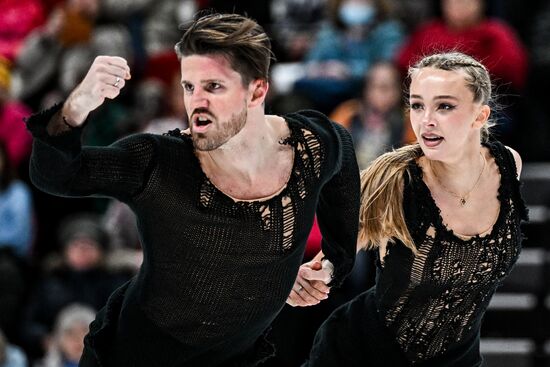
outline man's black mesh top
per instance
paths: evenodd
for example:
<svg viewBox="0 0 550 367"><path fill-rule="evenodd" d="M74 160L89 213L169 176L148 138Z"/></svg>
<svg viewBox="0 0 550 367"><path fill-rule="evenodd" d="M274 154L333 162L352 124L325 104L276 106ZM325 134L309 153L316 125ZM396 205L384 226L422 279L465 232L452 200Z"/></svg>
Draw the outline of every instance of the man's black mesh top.
<svg viewBox="0 0 550 367"><path fill-rule="evenodd" d="M359 203L359 173L350 136L344 129L316 111L305 111L285 116L291 134L281 142L294 148L294 162L290 179L281 193L265 201L235 201L215 188L202 171L190 137L176 130L166 135L135 134L106 147L82 147L80 141L82 128L65 129L59 113L60 105L27 119L27 126L35 138L30 168L32 182L42 190L59 196L106 196L116 198L128 204L136 214L144 253L144 261L138 274L128 285L114 294L93 324L86 344L100 359L127 362L131 357L134 365L161 365L165 366L220 365L240 355L254 361L262 347L256 342L283 306L295 280L310 229L316 212L323 236L322 249L335 268L332 285L338 285L352 268L356 245Z"/></svg>

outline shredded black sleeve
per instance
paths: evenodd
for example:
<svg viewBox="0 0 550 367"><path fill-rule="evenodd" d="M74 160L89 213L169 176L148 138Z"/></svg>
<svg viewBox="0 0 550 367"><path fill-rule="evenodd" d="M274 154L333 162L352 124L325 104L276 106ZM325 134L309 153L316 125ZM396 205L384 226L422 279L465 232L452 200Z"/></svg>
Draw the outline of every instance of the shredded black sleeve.
<svg viewBox="0 0 550 367"><path fill-rule="evenodd" d="M341 126L333 124L340 139L341 153L341 160L334 175L322 189L317 211L317 216L321 232L323 236L322 247L325 257L335 265L331 286L339 286L351 271L355 260L357 235L358 235L358 220L360 201L360 184L359 171L351 137L347 131Z"/></svg>
<svg viewBox="0 0 550 367"><path fill-rule="evenodd" d="M317 208L317 218L323 238L321 244L324 255L334 266L334 272L331 286L339 286L351 271L355 260L360 200L360 183L359 170L351 137L347 130L340 125L330 121L324 115L314 111L303 111L302 114L315 124L313 129L326 144L325 154L327 163L325 167L327 171L322 174L326 181L321 191Z"/></svg>

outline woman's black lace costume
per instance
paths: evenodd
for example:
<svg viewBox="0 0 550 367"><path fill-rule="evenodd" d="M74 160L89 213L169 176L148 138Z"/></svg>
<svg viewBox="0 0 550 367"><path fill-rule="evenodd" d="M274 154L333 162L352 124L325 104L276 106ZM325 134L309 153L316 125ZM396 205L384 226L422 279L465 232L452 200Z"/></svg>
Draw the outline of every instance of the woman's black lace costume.
<svg viewBox="0 0 550 367"><path fill-rule="evenodd" d="M241 365L252 364L270 352L264 344L256 342L283 306L294 282L303 254L307 238L316 212L324 235L323 248L325 255L335 266L333 284L339 284L352 268L355 253L359 204L359 175L350 136L345 130L312 110L284 116L292 133L280 143L292 145L294 152L294 164L288 183L281 193L265 201L235 201L215 188L202 171L190 137L175 130L165 136L145 134L132 135L106 147L80 147L81 127L49 136L46 130L47 123L59 123L59 106L29 118L26 124L35 137L31 165L31 179L37 187L52 194L66 196L110 196L127 203L136 214L144 252L144 262L137 276L128 284L113 295L92 326L86 343L102 361L128 363L127 357L137 366L215 366L243 356Z"/></svg>
<svg viewBox="0 0 550 367"><path fill-rule="evenodd" d="M499 142L491 141L485 145L493 156L500 172L500 186L498 192L500 207L498 218L491 231L486 235L465 239L445 227L440 211L422 177L422 171L415 160L410 162L405 177L403 205L406 223L418 250L416 256L399 241L389 246L385 257L379 261L376 286L335 311L317 334L308 366L330 366L338 364L349 366L397 366L447 367L480 366L482 361L479 349L479 336L481 321L494 292L511 270L519 255L522 238L520 222L527 219L527 211L521 197L514 158L508 149Z"/></svg>
<svg viewBox="0 0 550 367"><path fill-rule="evenodd" d="M479 331L481 319L496 288L508 274L519 256L521 239L520 220L526 218L526 209L520 197L515 164L511 154L501 143L493 142L488 145L500 170L501 180L498 196L500 207L498 218L490 233L481 237L477 235L465 241L444 226L440 212L423 180L421 168L413 161L410 166L410 183L404 192L405 213L407 223L418 249L418 254L415 258L397 249L404 246L392 246L384 261L387 272L405 266L409 270L408 281L398 284L393 283L390 275L385 275L383 269L378 287L380 307L385 323L397 337L398 343L411 361L422 361L444 353L449 347Z"/></svg>

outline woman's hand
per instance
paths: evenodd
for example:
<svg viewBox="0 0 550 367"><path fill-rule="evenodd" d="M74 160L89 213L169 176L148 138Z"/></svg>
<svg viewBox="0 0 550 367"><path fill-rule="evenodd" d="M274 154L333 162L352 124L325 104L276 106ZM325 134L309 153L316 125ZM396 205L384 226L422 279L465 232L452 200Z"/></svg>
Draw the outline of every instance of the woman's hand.
<svg viewBox="0 0 550 367"><path fill-rule="evenodd" d="M314 305L318 304L322 300L327 299L331 288L326 285L332 280L332 264L326 260L323 262L327 263L324 267L322 262L315 260L302 264L298 272L297 277L290 294L286 302L293 307L299 306L302 307Z"/></svg>

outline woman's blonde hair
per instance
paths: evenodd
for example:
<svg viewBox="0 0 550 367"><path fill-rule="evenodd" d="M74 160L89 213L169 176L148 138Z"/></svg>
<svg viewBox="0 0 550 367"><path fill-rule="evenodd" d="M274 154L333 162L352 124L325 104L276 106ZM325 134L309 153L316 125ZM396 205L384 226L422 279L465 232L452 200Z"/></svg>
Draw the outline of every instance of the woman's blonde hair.
<svg viewBox="0 0 550 367"><path fill-rule="evenodd" d="M387 239L391 241L399 240L414 253L417 254L417 249L406 223L403 208L403 195L405 175L410 175L408 168L411 161L419 158L423 154L419 144L412 144L384 154L373 161L369 167L361 172L361 198L359 242L366 249L374 249ZM489 104L492 98L492 90L490 77L486 67L470 56L457 52L435 54L425 57L409 69L409 77L413 76L420 68L431 67L446 70L463 70L466 74L466 85L474 93L474 101ZM482 132L482 140L486 140L489 134L487 125Z"/></svg>
<svg viewBox="0 0 550 367"><path fill-rule="evenodd" d="M404 146L391 152L385 153L372 162L369 167L361 172L361 197L359 241L365 249L372 249L377 247L386 239L392 241L396 239L401 241L404 245L416 253L416 248L411 235L406 225L403 209L404 174L408 174L407 166L411 160L421 157L422 151L418 144Z"/></svg>

